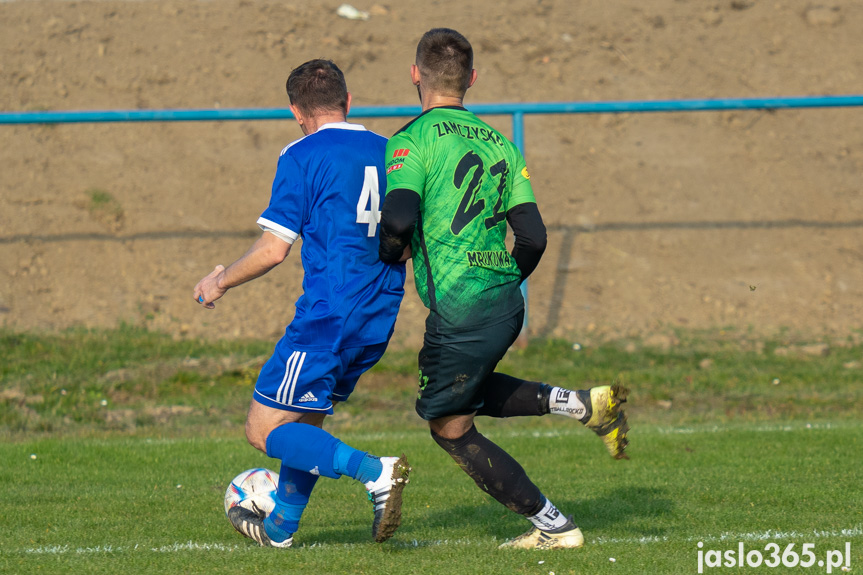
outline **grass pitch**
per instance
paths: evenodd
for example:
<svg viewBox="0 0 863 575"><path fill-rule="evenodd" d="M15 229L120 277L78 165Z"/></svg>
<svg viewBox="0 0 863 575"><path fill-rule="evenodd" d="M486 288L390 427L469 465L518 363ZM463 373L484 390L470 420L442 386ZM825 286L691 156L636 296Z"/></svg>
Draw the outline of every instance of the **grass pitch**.
<svg viewBox="0 0 863 575"><path fill-rule="evenodd" d="M241 426L256 371L271 344L178 342L157 334L124 329L45 336L0 333L0 389L3 407L0 473L6 496L0 516L0 573L209 573L264 572L329 573L526 573L697 573L698 550L760 550L768 560L771 543L800 552L803 544L812 544L817 561L849 544L852 571L863 569L863 429L858 361L863 349L850 344L816 355L795 352L806 342L779 341L763 344L718 335L691 337L667 352L618 342L576 351L563 342L535 342L528 350L511 352L501 370L554 383L622 380L633 389L629 406L632 429L629 461L613 461L593 433L562 417L478 419L480 430L513 454L545 494L580 525L587 539L584 549L560 551L497 550L497 545L529 528L527 522L490 499L435 445L413 411L413 353L389 353L332 421L329 429L351 445L380 454L407 453L414 470L404 496L403 525L390 541L378 545L371 540L371 509L362 486L348 479L319 481L291 550L261 549L232 530L223 513L223 494L231 478L245 468L278 465L244 443ZM703 572L826 573L817 562L810 568L704 567Z"/></svg>

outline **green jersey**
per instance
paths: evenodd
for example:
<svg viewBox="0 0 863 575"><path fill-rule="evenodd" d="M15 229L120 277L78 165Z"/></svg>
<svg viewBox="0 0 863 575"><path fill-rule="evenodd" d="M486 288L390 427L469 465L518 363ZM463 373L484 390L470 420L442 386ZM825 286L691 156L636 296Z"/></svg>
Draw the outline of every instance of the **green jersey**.
<svg viewBox="0 0 863 575"><path fill-rule="evenodd" d="M523 309L524 302L520 290L521 274L505 243L507 230L506 213L516 205L535 202L523 156L515 146L497 131L462 107L438 107L425 111L388 140L386 151L387 192L397 189L412 190L420 196L420 214L411 243L416 288L422 301L430 311L427 329L438 331L456 331L485 326L508 319Z"/></svg>

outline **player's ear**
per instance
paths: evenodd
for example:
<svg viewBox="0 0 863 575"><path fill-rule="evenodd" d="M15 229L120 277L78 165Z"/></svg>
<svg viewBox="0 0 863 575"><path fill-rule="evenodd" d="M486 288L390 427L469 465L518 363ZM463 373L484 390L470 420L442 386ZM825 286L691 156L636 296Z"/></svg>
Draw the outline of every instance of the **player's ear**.
<svg viewBox="0 0 863 575"><path fill-rule="evenodd" d="M291 111L296 121L301 125L303 124L303 119L304 119L302 114L297 107L292 104L289 104L289 108Z"/></svg>
<svg viewBox="0 0 863 575"><path fill-rule="evenodd" d="M347 116L350 110L352 98L350 91L347 94L346 100L345 115Z"/></svg>
<svg viewBox="0 0 863 575"><path fill-rule="evenodd" d="M469 82L468 87L469 88L473 86L477 79L478 74L476 69L472 69Z"/></svg>
<svg viewBox="0 0 863 575"><path fill-rule="evenodd" d="M420 81L420 73L417 65L413 64L415 65L411 65L410 74L412 83L417 86L419 85Z"/></svg>
<svg viewBox="0 0 863 575"><path fill-rule="evenodd" d="M317 129L315 125L310 127L308 123L309 119L299 108L291 104L289 107L294 116L295 119L304 135L307 135L313 132Z"/></svg>

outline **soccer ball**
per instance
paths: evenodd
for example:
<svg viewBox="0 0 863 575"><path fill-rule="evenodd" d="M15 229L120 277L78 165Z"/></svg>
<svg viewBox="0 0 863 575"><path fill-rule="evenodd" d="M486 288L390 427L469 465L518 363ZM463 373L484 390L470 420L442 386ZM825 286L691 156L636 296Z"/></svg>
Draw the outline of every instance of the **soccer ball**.
<svg viewBox="0 0 863 575"><path fill-rule="evenodd" d="M254 512L260 516L267 516L275 508L275 498L278 484L279 474L264 468L255 468L243 472L233 479L226 492L224 502L226 515L230 508L238 505Z"/></svg>

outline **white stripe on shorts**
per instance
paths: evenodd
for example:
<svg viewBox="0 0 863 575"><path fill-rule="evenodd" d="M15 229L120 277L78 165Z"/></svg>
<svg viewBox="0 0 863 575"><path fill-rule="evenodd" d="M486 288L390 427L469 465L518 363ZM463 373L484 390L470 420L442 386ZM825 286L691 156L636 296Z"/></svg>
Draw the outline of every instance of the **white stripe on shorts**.
<svg viewBox="0 0 863 575"><path fill-rule="evenodd" d="M287 403L289 405L293 405L293 400L295 387L306 356L306 352L302 352L297 363L290 387L290 394Z"/></svg>
<svg viewBox="0 0 863 575"><path fill-rule="evenodd" d="M287 393L286 385L290 385L292 379L292 372L295 364L300 352L294 351L288 359L286 363L285 374L276 394L275 398L278 403L284 404Z"/></svg>

